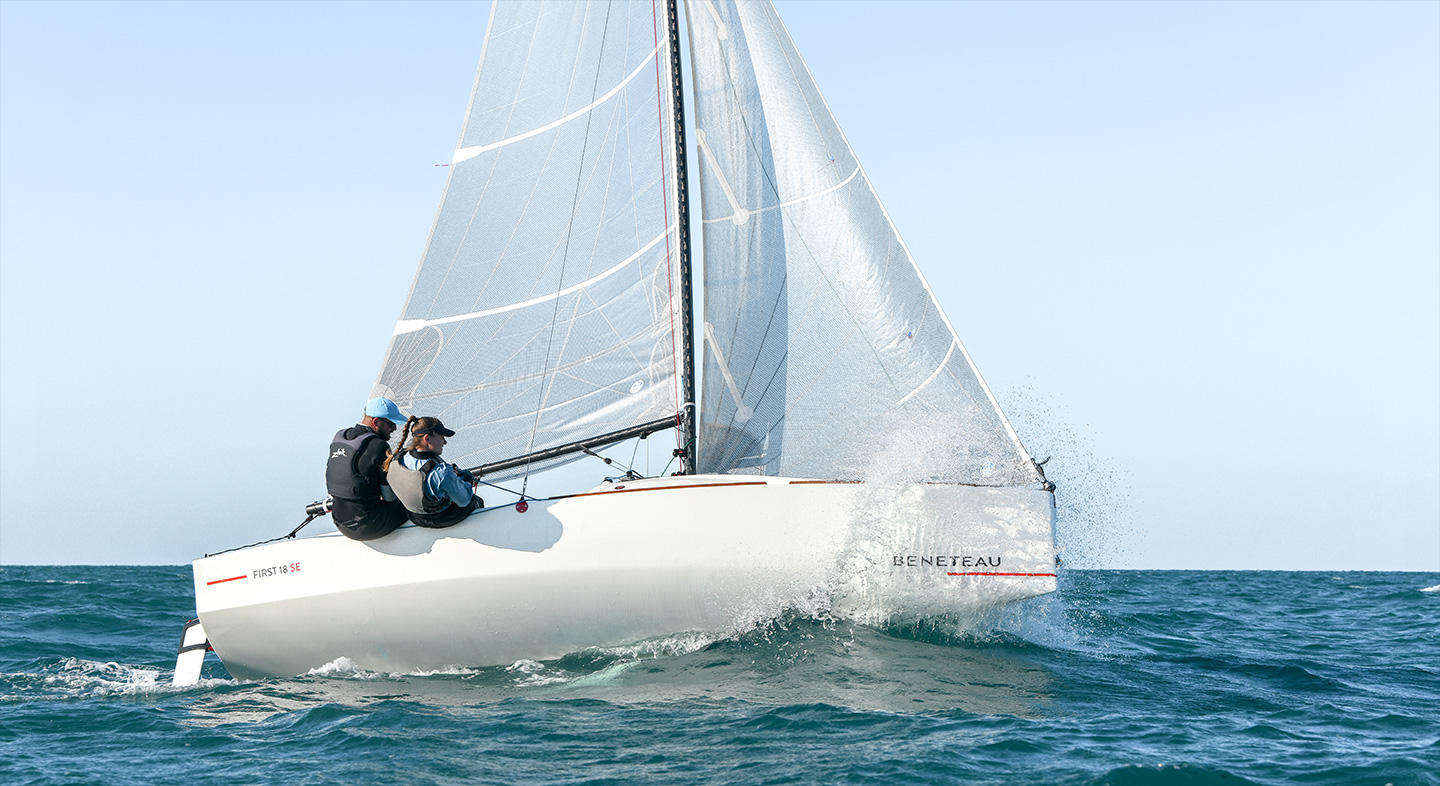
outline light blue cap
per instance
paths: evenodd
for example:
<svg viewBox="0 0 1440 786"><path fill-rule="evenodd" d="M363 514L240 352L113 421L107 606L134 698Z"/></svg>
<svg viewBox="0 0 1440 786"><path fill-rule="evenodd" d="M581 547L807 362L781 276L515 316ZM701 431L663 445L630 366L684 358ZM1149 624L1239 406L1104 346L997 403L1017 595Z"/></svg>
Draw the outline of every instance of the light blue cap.
<svg viewBox="0 0 1440 786"><path fill-rule="evenodd" d="M407 421L407 417L403 415L396 404L391 399L384 397L374 397L367 402L364 412L365 416L387 419L398 425L402 425Z"/></svg>

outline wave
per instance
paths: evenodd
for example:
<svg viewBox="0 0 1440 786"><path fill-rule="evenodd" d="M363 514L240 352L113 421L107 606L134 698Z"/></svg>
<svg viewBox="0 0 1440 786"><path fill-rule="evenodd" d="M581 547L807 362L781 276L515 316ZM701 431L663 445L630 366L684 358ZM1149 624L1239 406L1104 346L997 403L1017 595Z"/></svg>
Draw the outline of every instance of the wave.
<svg viewBox="0 0 1440 786"><path fill-rule="evenodd" d="M234 685L236 681L220 678L203 679L194 686L178 687L172 685L170 671L151 667L69 657L42 667L38 671L0 674L0 684L5 692L0 694L0 701L51 700L121 696L144 696L202 691L224 685Z"/></svg>
<svg viewBox="0 0 1440 786"><path fill-rule="evenodd" d="M254 693L310 696L347 705L371 703L380 695L443 707L512 700L599 700L622 707L660 702L734 700L761 706L787 706L822 702L839 707L907 714L944 712L956 709L987 715L1036 716L1053 697L1055 676L1041 664L1052 657L1050 649L1011 630L955 631L936 621L919 626L878 629L831 618L789 614L744 632L722 636L689 631L618 647L589 648L548 660L521 659L505 666L455 666L394 674L362 668L349 658L338 658L295 678L239 683L248 699L237 707L230 683L223 684L211 713L217 723L240 712L262 717L285 707Z"/></svg>

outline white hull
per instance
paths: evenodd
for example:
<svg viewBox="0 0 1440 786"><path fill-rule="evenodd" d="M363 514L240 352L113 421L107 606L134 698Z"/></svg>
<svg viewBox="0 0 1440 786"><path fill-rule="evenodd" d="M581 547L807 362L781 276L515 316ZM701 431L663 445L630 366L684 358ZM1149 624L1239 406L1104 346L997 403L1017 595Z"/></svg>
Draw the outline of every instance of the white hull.
<svg viewBox="0 0 1440 786"><path fill-rule="evenodd" d="M593 646L615 646L689 630L720 634L745 630L787 609L836 613L867 621L907 615L931 617L1014 601L1055 590L1052 495L1042 490L932 484L889 486L726 475L660 478L609 485L593 493L533 502L524 514L509 506L488 509L447 530L406 527L375 542L355 542L333 533L251 547L194 561L197 611L211 644L232 674L242 678L297 675L344 657L360 669L399 672L552 658Z"/></svg>

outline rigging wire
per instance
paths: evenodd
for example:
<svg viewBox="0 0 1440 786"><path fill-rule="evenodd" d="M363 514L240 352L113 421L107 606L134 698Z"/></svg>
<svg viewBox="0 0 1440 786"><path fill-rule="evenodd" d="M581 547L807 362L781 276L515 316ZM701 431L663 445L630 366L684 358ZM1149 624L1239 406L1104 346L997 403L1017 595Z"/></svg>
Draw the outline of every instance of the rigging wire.
<svg viewBox="0 0 1440 786"><path fill-rule="evenodd" d="M524 491L516 491L512 489L504 487L494 483L489 482L477 477L478 478L474 478L476 482L511 494L515 494L523 500L526 499Z"/></svg>
<svg viewBox="0 0 1440 786"><path fill-rule="evenodd" d="M557 293L564 287L564 276L568 261L568 252L573 234L573 226L584 174L584 167L594 112L586 113L586 123L577 171L576 181L562 254ZM535 417L526 452L533 452L535 439L549 386L550 374L549 363L561 299L557 294L554 305L547 344L547 350L542 363L539 399L537 403ZM602 67L611 11L613 6L613 1L606 4L606 11L599 49L602 54L597 60L595 76L592 85L591 104L595 101ZM522 482L521 500L526 499L532 462L527 460Z"/></svg>
<svg viewBox="0 0 1440 786"><path fill-rule="evenodd" d="M582 447L581 451L587 455L599 459L608 466L613 465L617 466L625 471L625 477L628 479L641 479L645 478L637 472L631 467L627 466L617 460L601 455L588 447Z"/></svg>

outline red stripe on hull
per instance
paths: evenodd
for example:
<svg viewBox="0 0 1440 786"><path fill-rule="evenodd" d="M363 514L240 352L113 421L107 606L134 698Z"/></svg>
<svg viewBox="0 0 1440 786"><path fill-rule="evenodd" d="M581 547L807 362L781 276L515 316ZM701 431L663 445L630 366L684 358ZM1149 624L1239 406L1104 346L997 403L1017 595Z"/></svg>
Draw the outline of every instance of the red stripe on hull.
<svg viewBox="0 0 1440 786"><path fill-rule="evenodd" d="M1029 577L1057 577L1056 573L1013 573L991 572L948 572L946 576L996 576Z"/></svg>
<svg viewBox="0 0 1440 786"><path fill-rule="evenodd" d="M551 500L573 499L582 497L668 490L724 487L737 486L763 486L768 484L762 481L736 482L680 485L674 486L663 486L633 489L616 488L612 490L555 496L546 499Z"/></svg>

